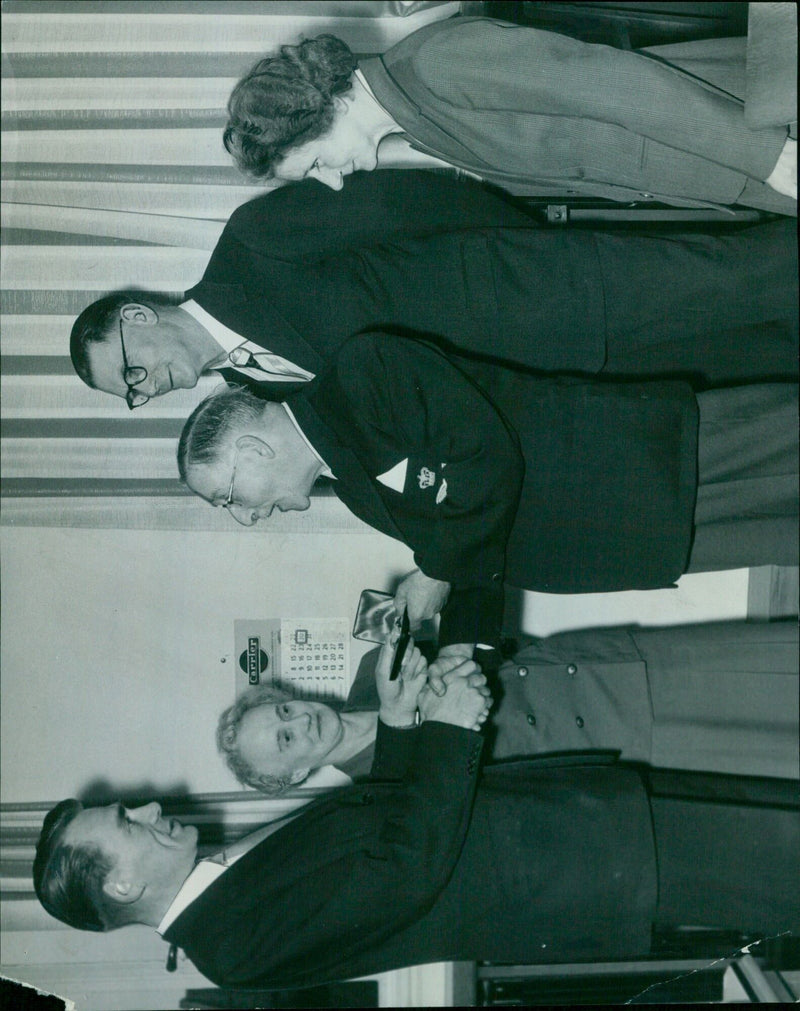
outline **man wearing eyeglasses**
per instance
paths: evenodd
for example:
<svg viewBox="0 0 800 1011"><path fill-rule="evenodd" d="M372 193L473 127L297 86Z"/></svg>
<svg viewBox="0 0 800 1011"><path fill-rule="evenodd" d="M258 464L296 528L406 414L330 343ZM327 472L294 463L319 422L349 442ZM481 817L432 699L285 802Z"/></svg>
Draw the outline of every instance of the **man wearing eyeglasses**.
<svg viewBox="0 0 800 1011"><path fill-rule="evenodd" d="M440 646L469 659L475 643L494 645L500 636L504 583L543 592L580 593L668 587L684 572L797 562L797 385L765 384L694 394L688 384L671 382L623 383L530 375L499 367L484 388L473 383L430 343L373 332L354 337L341 348L329 370L281 403L266 403L246 390L227 390L207 398L186 421L177 452L181 477L195 493L247 526L268 518L272 511L307 510L315 480L330 473L337 496L364 522L411 547L419 569L403 582L395 599L399 611L407 608L412 624L441 612Z"/></svg>
<svg viewBox="0 0 800 1011"><path fill-rule="evenodd" d="M172 306L156 296L148 296L147 301L131 301L129 295L107 297L92 304L79 318L73 332L73 361L80 377L89 385L125 399L130 410L143 406L151 399L178 389L193 389L201 375L213 369L227 369L228 378L285 391L293 384L309 381L313 375L235 334L208 314L193 299ZM119 338L102 339L103 331L97 328L97 322L117 313ZM98 334L101 339L92 339L88 334Z"/></svg>
<svg viewBox="0 0 800 1011"><path fill-rule="evenodd" d="M658 234L543 228L528 211L476 185L417 170L356 173L340 194L312 180L269 193L238 207L227 224L201 280L180 304L155 293L128 291L101 298L83 310L72 329L71 354L76 372L89 386L126 399L131 409L174 389L193 387L202 373L217 368L225 378L254 385L275 400L319 372L348 336L371 328L423 333L459 358L460 366L474 376L481 366L464 355L482 355L540 370L589 373L690 374L706 385L797 373L797 246L793 223L786 219L716 233Z"/></svg>

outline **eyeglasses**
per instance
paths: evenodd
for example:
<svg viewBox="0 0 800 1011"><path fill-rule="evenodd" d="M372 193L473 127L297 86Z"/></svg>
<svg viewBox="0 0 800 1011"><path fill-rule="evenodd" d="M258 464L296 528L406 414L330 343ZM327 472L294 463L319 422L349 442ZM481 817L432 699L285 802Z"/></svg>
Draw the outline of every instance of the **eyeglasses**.
<svg viewBox="0 0 800 1011"><path fill-rule="evenodd" d="M229 509L233 504L234 482L238 463L239 449L237 448L235 456L231 478L226 499L221 505L222 508Z"/></svg>
<svg viewBox="0 0 800 1011"><path fill-rule="evenodd" d="M128 388L125 397L128 407L132 410L146 404L151 397L133 388L147 379L148 373L144 367L129 365L126 353L123 334L123 320L120 315L119 324L123 365L123 378Z"/></svg>

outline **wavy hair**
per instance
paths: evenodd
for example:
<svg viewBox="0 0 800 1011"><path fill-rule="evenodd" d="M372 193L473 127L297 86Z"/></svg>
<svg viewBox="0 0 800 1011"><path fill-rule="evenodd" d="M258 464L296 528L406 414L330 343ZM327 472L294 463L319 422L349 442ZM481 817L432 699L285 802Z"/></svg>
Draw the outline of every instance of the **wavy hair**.
<svg viewBox="0 0 800 1011"><path fill-rule="evenodd" d="M228 102L228 122L223 135L223 143L241 171L257 179L270 179L277 165L289 151L323 135L331 128L334 116L334 98L347 92L352 86L352 75L357 65L354 54L342 40L332 35L323 34L294 46L282 45L277 55L263 58L236 84Z"/></svg>
<svg viewBox="0 0 800 1011"><path fill-rule="evenodd" d="M246 713L263 705L270 705L291 700L293 696L285 691L268 686L262 686L245 692L229 707L220 715L216 733L216 742L220 753L224 754L228 766L240 783L253 787L269 796L277 797L308 777L284 776L260 773L244 760L238 750L238 734L242 720Z"/></svg>

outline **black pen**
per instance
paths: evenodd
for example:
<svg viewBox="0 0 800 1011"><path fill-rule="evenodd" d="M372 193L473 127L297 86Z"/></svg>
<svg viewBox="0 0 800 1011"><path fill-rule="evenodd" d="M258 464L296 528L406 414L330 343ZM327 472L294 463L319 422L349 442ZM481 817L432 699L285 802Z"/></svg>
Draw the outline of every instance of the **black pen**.
<svg viewBox="0 0 800 1011"><path fill-rule="evenodd" d="M396 680L400 672L402 662L410 637L410 626L407 609L403 614L400 635L397 642L389 677L390 682Z"/></svg>

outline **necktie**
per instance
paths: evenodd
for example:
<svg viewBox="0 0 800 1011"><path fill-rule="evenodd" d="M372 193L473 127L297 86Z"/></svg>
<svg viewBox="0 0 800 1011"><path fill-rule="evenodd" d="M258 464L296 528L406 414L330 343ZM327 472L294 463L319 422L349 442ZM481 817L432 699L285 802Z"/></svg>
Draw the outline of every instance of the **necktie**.
<svg viewBox="0 0 800 1011"><path fill-rule="evenodd" d="M267 352L259 352L253 353L244 347L236 347L229 353L228 358L233 365L240 368L251 368L261 372L272 381L308 381L313 375L300 369L278 356Z"/></svg>

